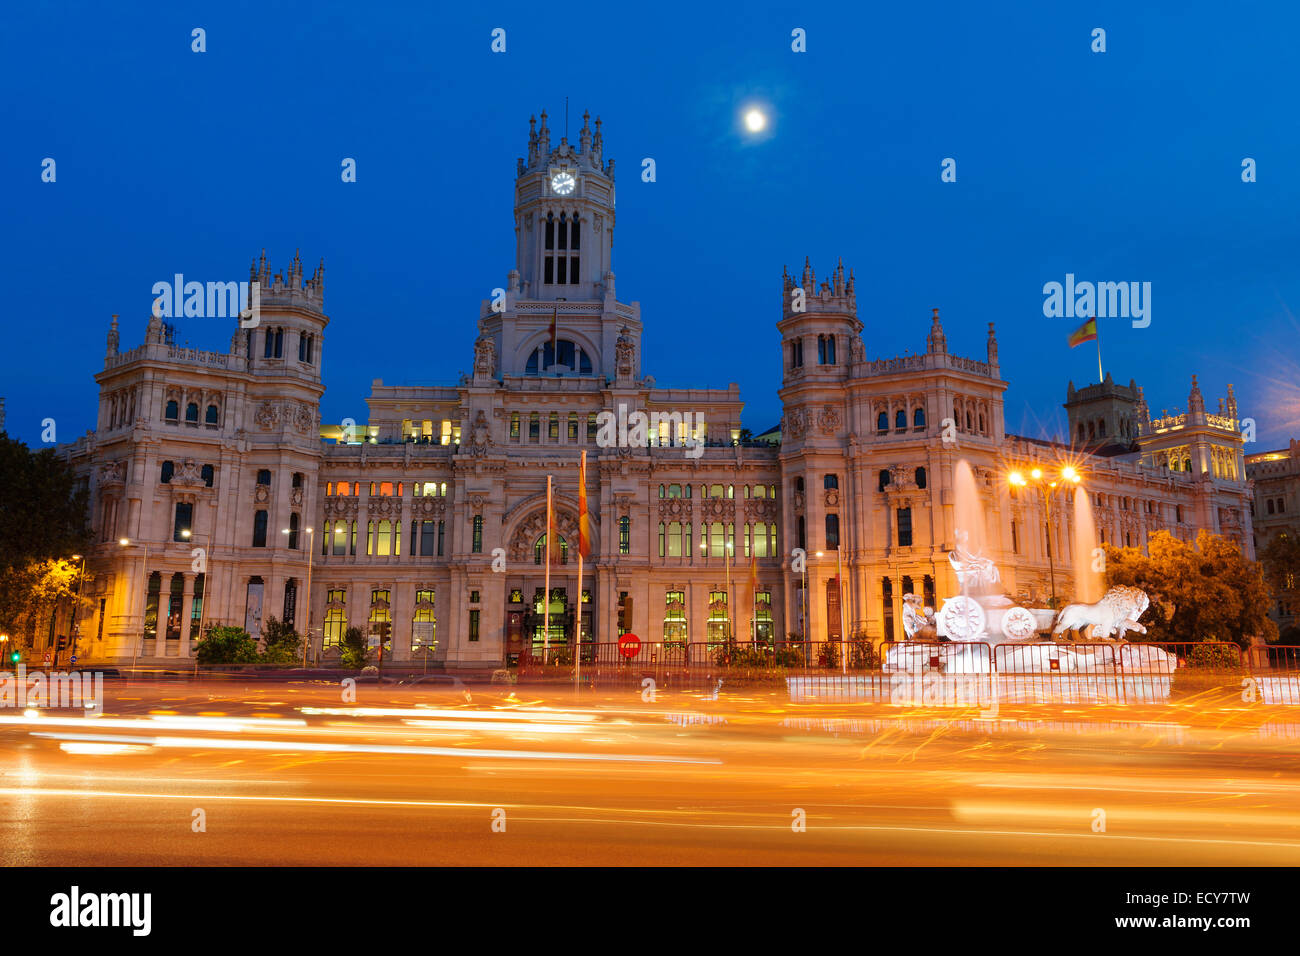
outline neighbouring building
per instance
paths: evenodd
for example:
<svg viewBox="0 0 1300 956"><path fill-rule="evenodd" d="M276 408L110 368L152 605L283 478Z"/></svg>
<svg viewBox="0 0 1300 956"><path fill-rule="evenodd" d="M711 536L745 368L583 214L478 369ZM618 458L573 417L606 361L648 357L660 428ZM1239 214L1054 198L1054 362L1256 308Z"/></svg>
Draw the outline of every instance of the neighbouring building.
<svg viewBox="0 0 1300 956"><path fill-rule="evenodd" d="M387 637L391 659L429 658L453 667L494 665L542 643L542 608L551 608L551 644L612 640L629 629L652 643L838 634L841 600L850 633L901 638L901 597L914 591L933 607L958 588L946 556L957 541L953 470L969 461L982 502L986 546L1010 595L1035 607L1073 594L1074 495L1085 494L1101 541L1138 546L1157 528L1191 539L1201 527L1232 536L1253 554L1250 502L1234 405L1208 416L1194 376L1186 412L1152 419L1137 384L1068 388L1069 445L1006 434L1003 375L993 326L952 328L965 346L983 338L979 359L953 353L937 308L930 317L923 354L868 359L874 315L859 316L854 275L840 264L819 284L810 265L785 276L773 347L783 354L781 426L749 441L736 384L662 389L641 365L642 309L617 297L612 263L616 164L604 158L600 120L553 146L545 112L517 166L514 188L515 261L499 297L481 306L469 371L458 382L420 386L372 385L366 422L320 423L328 345L324 263L306 275L300 256L273 276L264 253L249 271L261 294L258 326L234 329L228 353L178 348L162 319L149 317L142 345L123 351L116 315L109 330L96 427L65 450L90 488L94 611L78 625L85 660L189 657L202 627L236 623L256 635L271 614L309 631L328 659L350 625ZM579 594L576 560L578 462L586 450L593 544ZM1012 469L1056 475L1067 465L1080 471L1082 484L1039 492L1007 483ZM549 593L544 588L547 476L552 476L558 528ZM837 548L846 587L836 585Z"/></svg>
<svg viewBox="0 0 1300 956"><path fill-rule="evenodd" d="M1288 448L1253 454L1245 458L1245 469L1253 491L1252 512L1254 528L1254 545L1257 552L1262 551L1278 535L1284 533L1294 536L1300 533L1300 441L1291 439ZM1280 633L1300 626L1300 608L1289 606L1284 599L1279 599L1270 610L1270 617L1277 623ZM1284 639L1285 644L1296 642Z"/></svg>

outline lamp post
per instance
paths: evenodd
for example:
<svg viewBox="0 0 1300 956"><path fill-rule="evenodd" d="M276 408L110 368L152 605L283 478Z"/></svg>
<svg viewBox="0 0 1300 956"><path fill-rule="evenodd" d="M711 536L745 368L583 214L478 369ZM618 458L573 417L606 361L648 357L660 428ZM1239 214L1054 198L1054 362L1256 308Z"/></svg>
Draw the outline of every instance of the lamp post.
<svg viewBox="0 0 1300 956"><path fill-rule="evenodd" d="M307 669L308 661L308 652L311 644L310 623L310 610L311 578L314 555L314 530L311 526L303 529L309 538L308 555L308 565L306 583L306 594L304 614L303 651L303 669ZM291 529L285 528L282 532L287 535L291 534Z"/></svg>
<svg viewBox="0 0 1300 956"><path fill-rule="evenodd" d="M198 637L199 642L203 637L203 626L206 614L206 608L210 598L211 586L213 577L210 534L205 533L198 535L208 540L208 549L204 556L204 592L201 598ZM181 531L183 539L190 540L196 535L188 528ZM195 673L197 677L197 654L195 654Z"/></svg>
<svg viewBox="0 0 1300 956"><path fill-rule="evenodd" d="M75 658L79 629L79 616L80 604L84 582L84 576L86 559L83 555L75 554L71 558L81 561L76 598L73 611L70 658ZM58 664L57 656L54 664L57 669Z"/></svg>
<svg viewBox="0 0 1300 956"><path fill-rule="evenodd" d="M1031 469L1028 480L1021 471L1013 471L1008 474L1008 483L1018 487L1024 487L1032 483L1042 496L1046 514L1047 542L1047 554L1049 565L1049 577L1051 593L1051 608L1056 609L1056 598L1052 533L1052 505L1055 492L1059 485L1063 488L1069 484L1078 485L1082 479L1079 473L1073 466L1066 465L1062 468L1056 477L1048 476L1041 468L1035 467Z"/></svg>
<svg viewBox="0 0 1300 956"><path fill-rule="evenodd" d="M729 570L732 552L734 545L733 540L727 539L724 555L725 559L725 572L727 604L726 635L726 642L729 647L733 643L731 593Z"/></svg>
<svg viewBox="0 0 1300 956"><path fill-rule="evenodd" d="M145 543L134 543L124 537L119 539L119 545L126 548L137 547L143 549L143 566L142 577L146 587L146 597L145 606L142 612L142 633L144 618L147 611L148 565L148 549ZM140 642L142 638L142 634L133 642L133 653L132 676L133 680L137 675L137 659Z"/></svg>

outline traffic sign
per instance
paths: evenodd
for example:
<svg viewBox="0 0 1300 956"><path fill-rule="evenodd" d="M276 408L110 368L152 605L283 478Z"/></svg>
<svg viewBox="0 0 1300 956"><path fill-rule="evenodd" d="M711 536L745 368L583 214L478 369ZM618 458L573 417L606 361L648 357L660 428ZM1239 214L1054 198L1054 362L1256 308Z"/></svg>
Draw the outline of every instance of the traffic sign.
<svg viewBox="0 0 1300 956"><path fill-rule="evenodd" d="M622 635L618 638L618 649L620 654L626 658L631 659L637 656L641 647L641 642L638 636L630 632Z"/></svg>
<svg viewBox="0 0 1300 956"><path fill-rule="evenodd" d="M70 663L74 665L76 664L77 659L76 654L72 655L70 659Z"/></svg>
<svg viewBox="0 0 1300 956"><path fill-rule="evenodd" d="M51 653L49 650L45 650L43 657L43 663L47 665L51 663Z"/></svg>

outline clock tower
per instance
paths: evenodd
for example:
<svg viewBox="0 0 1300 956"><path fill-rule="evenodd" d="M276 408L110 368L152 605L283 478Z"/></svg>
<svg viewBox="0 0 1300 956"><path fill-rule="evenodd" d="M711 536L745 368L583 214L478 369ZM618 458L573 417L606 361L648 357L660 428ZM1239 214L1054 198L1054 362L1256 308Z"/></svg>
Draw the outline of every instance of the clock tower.
<svg viewBox="0 0 1300 956"><path fill-rule="evenodd" d="M633 377L639 378L640 305L618 303L615 297L612 251L615 210L614 160L604 160L601 120L596 118L593 131L589 112L585 113L576 146L564 137L553 147L546 111L530 119L527 158L518 158L514 194L516 262L509 276L504 302L495 311L486 303L480 324L481 333L492 337L499 360L498 377L548 375L614 377L616 349L620 335L637 347Z"/></svg>

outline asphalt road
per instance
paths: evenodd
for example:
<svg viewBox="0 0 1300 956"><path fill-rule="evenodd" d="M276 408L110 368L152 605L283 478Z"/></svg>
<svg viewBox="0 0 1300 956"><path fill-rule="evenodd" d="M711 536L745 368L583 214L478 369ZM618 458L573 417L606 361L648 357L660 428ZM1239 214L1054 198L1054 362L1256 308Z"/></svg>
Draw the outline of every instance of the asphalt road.
<svg viewBox="0 0 1300 956"><path fill-rule="evenodd" d="M971 709L882 704L795 704L780 690L660 694L648 703L637 692L480 687L458 692L361 685L354 703L325 683L174 684L111 682L98 718L68 710L0 711L0 862L6 865L204 865L873 864L1300 865L1300 709L1244 705L1231 691L1147 707L1050 704L1003 705L992 718Z"/></svg>

